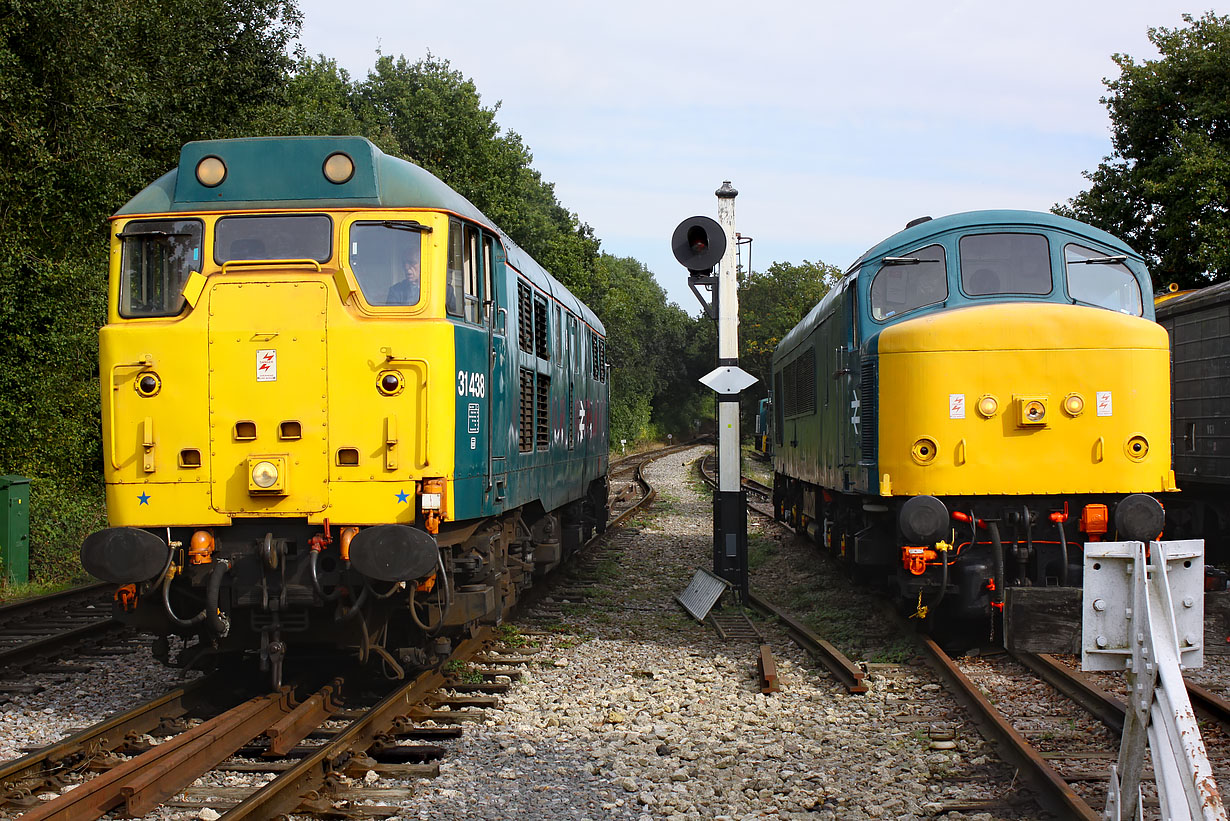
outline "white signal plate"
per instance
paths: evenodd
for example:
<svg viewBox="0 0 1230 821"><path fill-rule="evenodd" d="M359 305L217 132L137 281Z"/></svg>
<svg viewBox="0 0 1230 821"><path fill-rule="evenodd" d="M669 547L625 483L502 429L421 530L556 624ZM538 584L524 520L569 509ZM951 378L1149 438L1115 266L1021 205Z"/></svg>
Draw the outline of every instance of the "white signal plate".
<svg viewBox="0 0 1230 821"><path fill-rule="evenodd" d="M738 394L758 381L758 378L735 366L724 366L716 369L698 380L703 384L718 393L727 395Z"/></svg>

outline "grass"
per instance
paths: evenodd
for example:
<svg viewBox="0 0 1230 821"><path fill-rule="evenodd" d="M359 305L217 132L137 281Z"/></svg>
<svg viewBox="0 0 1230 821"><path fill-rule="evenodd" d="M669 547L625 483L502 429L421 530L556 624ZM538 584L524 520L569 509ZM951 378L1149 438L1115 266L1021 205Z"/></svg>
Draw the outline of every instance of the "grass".
<svg viewBox="0 0 1230 821"><path fill-rule="evenodd" d="M6 603L46 595L77 586L83 582L77 581L33 581L23 584L8 584L0 583L0 602Z"/></svg>
<svg viewBox="0 0 1230 821"><path fill-rule="evenodd" d="M778 551L779 545L776 540L757 534L748 533L748 570L753 572L764 566Z"/></svg>
<svg viewBox="0 0 1230 821"><path fill-rule="evenodd" d="M458 681L462 683L479 683L483 681L483 675L475 669L469 663L457 659L453 659L446 663L444 667L444 672L450 675Z"/></svg>
<svg viewBox="0 0 1230 821"><path fill-rule="evenodd" d="M495 636L502 643L509 647L516 648L539 647L539 642L522 634L517 626L510 624L502 624L495 628Z"/></svg>

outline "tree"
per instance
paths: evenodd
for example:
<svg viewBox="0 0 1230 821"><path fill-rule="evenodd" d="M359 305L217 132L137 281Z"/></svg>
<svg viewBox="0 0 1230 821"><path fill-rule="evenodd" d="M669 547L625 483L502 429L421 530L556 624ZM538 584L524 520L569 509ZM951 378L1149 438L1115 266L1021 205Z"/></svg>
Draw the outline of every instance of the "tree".
<svg viewBox="0 0 1230 821"><path fill-rule="evenodd" d="M1192 287L1230 278L1230 18L1208 12L1199 19L1184 14L1185 28L1151 28L1147 34L1160 53L1160 59L1139 62L1122 53L1112 56L1121 73L1117 79L1105 81L1110 93L1102 99L1111 117L1113 153L1085 177L1093 184L1055 211L1095 225L1124 238L1149 260L1156 279Z"/></svg>
<svg viewBox="0 0 1230 821"><path fill-rule="evenodd" d="M681 355L689 342L689 326L695 323L678 305L667 302L665 293L645 266L637 260L602 254L598 257L590 293L579 294L603 321L607 334L607 356L611 363L611 439L615 442L622 438L634 441L672 432L682 435L690 429L687 419L703 388L695 380L700 374L692 374L688 357Z"/></svg>
<svg viewBox="0 0 1230 821"><path fill-rule="evenodd" d="M804 261L799 265L775 261L765 272L751 272L745 276L740 287L740 366L761 381L748 392L749 397L759 398L767 394L771 378L771 360L778 343L820 300L840 276L841 272L837 267L821 262Z"/></svg>

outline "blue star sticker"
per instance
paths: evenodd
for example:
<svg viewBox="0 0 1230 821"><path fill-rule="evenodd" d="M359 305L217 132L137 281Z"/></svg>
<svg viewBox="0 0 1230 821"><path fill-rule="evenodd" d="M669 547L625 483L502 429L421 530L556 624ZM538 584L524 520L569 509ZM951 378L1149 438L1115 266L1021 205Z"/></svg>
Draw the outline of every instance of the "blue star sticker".
<svg viewBox="0 0 1230 821"><path fill-rule="evenodd" d="M142 494L138 496L139 504L142 505L148 505L150 497L149 495L143 492Z"/></svg>
<svg viewBox="0 0 1230 821"><path fill-rule="evenodd" d="M405 503L408 499L408 494L402 489L397 495L397 499L399 503Z"/></svg>

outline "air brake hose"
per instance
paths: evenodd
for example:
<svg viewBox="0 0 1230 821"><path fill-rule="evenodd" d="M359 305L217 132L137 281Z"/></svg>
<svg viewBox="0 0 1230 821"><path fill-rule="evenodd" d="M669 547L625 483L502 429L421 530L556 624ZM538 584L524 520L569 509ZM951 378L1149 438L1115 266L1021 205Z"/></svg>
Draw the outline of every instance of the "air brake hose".
<svg viewBox="0 0 1230 821"><path fill-rule="evenodd" d="M948 550L939 551L941 555L941 564L942 568L941 583L939 590L934 599L927 606L929 610L938 607L945 597L949 575Z"/></svg>
<svg viewBox="0 0 1230 821"><path fill-rule="evenodd" d="M1061 556L1062 560L1060 572L1060 584L1067 587L1069 572L1069 561L1068 546L1065 535L1063 522L1060 521L1056 523L1058 530L1061 548Z"/></svg>
<svg viewBox="0 0 1230 821"><path fill-rule="evenodd" d="M193 627L204 621L207 615L207 608L203 609L190 619L183 619L177 616L171 605L169 593L171 582L175 574L172 567L168 565L162 581L162 599L165 613L172 622L181 627Z"/></svg>
<svg viewBox="0 0 1230 821"><path fill-rule="evenodd" d="M224 577L231 567L231 562L227 559L219 559L214 562L206 590L206 606L205 610L210 628L220 637L225 637L229 632L230 622L229 618L219 607L221 584Z"/></svg>
<svg viewBox="0 0 1230 821"><path fill-rule="evenodd" d="M992 540L993 580L995 587L992 597L992 608L1002 610L1003 600L1004 552L1003 544L1000 535L997 522L988 520L987 525Z"/></svg>
<svg viewBox="0 0 1230 821"><path fill-rule="evenodd" d="M347 621L358 615L369 594L370 585L365 584L356 600L349 608L342 609L341 604L335 617L335 622L342 622Z"/></svg>
<svg viewBox="0 0 1230 821"><path fill-rule="evenodd" d="M341 597L342 590L341 586L337 586L332 593L326 595L319 580L317 565L320 551L311 549L309 559L309 573L312 583L314 591L326 602L335 600Z"/></svg>

